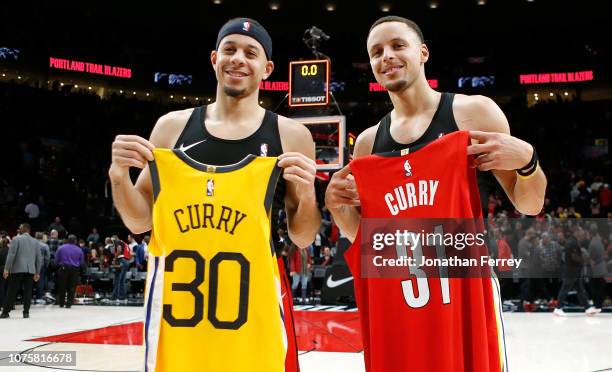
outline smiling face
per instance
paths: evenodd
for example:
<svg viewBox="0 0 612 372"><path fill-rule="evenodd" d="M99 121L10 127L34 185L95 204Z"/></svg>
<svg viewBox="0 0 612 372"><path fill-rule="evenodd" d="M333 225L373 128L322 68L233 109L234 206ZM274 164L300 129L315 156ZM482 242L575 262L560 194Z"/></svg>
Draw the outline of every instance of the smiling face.
<svg viewBox="0 0 612 372"><path fill-rule="evenodd" d="M422 72L422 65L427 61L429 54L428 50L415 31L402 22L384 22L374 27L369 34L367 41L367 48L372 70L378 83L391 92L400 92L412 85Z"/></svg>
<svg viewBox="0 0 612 372"><path fill-rule="evenodd" d="M215 71L218 83L222 88L223 92L230 97L244 97L249 95L258 89L260 82L271 74L274 66L272 61L268 61L263 47L253 38L239 34L231 34L222 39L217 50L211 52L211 62Z"/></svg>

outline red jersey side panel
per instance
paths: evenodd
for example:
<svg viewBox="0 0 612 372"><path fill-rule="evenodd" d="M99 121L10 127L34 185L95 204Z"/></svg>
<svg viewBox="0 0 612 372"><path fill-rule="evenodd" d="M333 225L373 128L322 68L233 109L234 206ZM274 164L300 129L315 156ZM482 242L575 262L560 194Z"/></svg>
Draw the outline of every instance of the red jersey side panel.
<svg viewBox="0 0 612 372"><path fill-rule="evenodd" d="M290 283L286 274L285 266L282 257L278 257L278 261L281 285L281 295L283 300L284 316L284 321L287 337L287 349L285 365L285 372L300 372L297 350L296 334L295 332L293 306L293 301Z"/></svg>

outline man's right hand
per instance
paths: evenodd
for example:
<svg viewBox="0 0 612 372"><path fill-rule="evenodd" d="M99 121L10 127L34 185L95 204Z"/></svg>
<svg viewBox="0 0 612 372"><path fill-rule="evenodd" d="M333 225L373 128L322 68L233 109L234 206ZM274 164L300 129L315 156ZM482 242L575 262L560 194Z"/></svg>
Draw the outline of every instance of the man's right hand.
<svg viewBox="0 0 612 372"><path fill-rule="evenodd" d="M354 178L350 172L350 167L347 165L339 171L333 174L325 194L325 205L330 210L337 210L345 206L359 206L360 202Z"/></svg>
<svg viewBox="0 0 612 372"><path fill-rule="evenodd" d="M117 135L112 145L112 162L109 171L109 178L118 180L129 174L129 168L134 167L142 169L147 166L147 161L153 160L153 155L152 151L155 147L151 142L137 135Z"/></svg>

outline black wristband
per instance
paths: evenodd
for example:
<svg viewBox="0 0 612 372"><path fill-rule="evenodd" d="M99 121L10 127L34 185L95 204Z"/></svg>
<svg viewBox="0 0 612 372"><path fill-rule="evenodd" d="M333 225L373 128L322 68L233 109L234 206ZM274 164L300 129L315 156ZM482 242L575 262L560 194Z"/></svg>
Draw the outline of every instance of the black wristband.
<svg viewBox="0 0 612 372"><path fill-rule="evenodd" d="M532 158L531 159L527 165L521 168L516 170L516 171L519 175L524 177L528 176L532 174L537 170L538 160L537 153L535 149L536 148L532 146L533 150Z"/></svg>

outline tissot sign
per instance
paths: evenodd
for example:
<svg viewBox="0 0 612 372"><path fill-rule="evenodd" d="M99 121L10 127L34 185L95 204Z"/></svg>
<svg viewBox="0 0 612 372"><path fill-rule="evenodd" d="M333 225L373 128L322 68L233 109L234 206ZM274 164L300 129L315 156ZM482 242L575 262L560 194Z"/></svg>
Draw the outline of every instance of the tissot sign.
<svg viewBox="0 0 612 372"><path fill-rule="evenodd" d="M94 63L51 57L49 59L49 67L52 69L56 69L102 75L123 78L132 78L132 71L130 68Z"/></svg>

